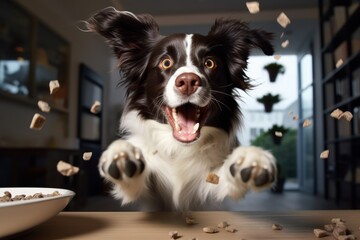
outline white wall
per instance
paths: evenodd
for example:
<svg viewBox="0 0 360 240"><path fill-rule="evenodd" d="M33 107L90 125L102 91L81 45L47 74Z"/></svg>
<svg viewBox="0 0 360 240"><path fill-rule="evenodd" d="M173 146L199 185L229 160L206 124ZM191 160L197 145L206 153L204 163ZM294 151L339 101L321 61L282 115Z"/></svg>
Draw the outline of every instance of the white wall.
<svg viewBox="0 0 360 240"><path fill-rule="evenodd" d="M16 101L0 99L0 108L2 113L6 113L6 116L0 118L0 138L2 142L12 138L13 144L31 146L32 142L36 145L43 145L45 140L53 136L68 137L72 143L76 136L78 90L79 63L84 63L100 75L104 81L105 91L103 107L104 115L104 123L109 123L109 106L114 106L113 100L118 101L118 91L114 87L114 75L111 65L111 51L105 44L102 38L94 34L82 32L76 27L76 23L70 22L66 16L67 9L62 6L60 1L32 0L17 0L18 3L38 18L54 31L65 39L70 43L71 54L69 77L69 101L68 128L62 123L64 113L51 112L48 116L47 127L39 133L35 134L27 129L31 117L38 108L33 104L26 104ZM104 133L105 145L109 137L107 124L104 124ZM26 127L17 127L25 122ZM27 139L26 143L23 143L23 138ZM66 133L63 132L65 128Z"/></svg>

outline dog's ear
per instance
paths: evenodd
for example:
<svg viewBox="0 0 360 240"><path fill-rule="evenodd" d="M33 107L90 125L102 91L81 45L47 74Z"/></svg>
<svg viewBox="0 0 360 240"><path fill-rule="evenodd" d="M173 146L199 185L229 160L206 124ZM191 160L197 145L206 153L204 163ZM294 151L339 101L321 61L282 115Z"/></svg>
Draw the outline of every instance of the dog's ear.
<svg viewBox="0 0 360 240"><path fill-rule="evenodd" d="M213 46L212 48L217 48L225 60L235 86L243 90L251 88L251 84L249 83L249 79L244 72L247 67L247 62L251 49L255 48L259 48L267 55L271 55L275 52L270 41L274 38L272 34L262 30L256 30L250 29L246 23L238 20L228 19L227 20L221 19L217 19L211 29L208 35Z"/></svg>
<svg viewBox="0 0 360 240"><path fill-rule="evenodd" d="M148 60L149 50L159 37L159 28L153 17L149 15L136 15L130 12L124 11L118 11L113 8L107 8L95 14L91 18L86 21L86 25L89 31L96 32L106 38L106 40L119 60L119 69L129 78L136 79L141 77L145 70Z"/></svg>

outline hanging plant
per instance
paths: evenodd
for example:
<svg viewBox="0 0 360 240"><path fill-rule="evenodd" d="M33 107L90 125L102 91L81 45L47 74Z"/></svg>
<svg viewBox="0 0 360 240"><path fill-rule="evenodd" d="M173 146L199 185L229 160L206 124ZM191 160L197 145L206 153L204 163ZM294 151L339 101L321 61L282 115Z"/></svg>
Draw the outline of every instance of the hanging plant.
<svg viewBox="0 0 360 240"><path fill-rule="evenodd" d="M264 66L264 69L268 71L270 82L275 82L276 79L279 73L282 74L286 73L285 72L285 67L282 65L275 62L271 63L270 63Z"/></svg>
<svg viewBox="0 0 360 240"><path fill-rule="evenodd" d="M290 129L283 126L280 126L276 124L274 124L267 132L272 138L273 141L275 145L280 145L283 137L289 130Z"/></svg>
<svg viewBox="0 0 360 240"><path fill-rule="evenodd" d="M281 101L279 94L273 95L270 93L269 93L259 98L257 98L257 101L260 103L264 104L264 109L266 113L268 113L272 112L273 106L275 104Z"/></svg>

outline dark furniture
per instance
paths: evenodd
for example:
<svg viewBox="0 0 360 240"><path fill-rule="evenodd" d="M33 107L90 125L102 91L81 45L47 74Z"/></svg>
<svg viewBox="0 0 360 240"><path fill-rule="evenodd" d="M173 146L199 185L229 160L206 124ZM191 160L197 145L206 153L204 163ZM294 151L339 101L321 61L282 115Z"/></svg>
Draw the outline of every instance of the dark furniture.
<svg viewBox="0 0 360 240"><path fill-rule="evenodd" d="M359 26L360 12L360 6L359 1L345 0L320 0L319 2L322 56L322 74L323 106L324 149L330 149L330 154L329 158L324 160L325 174L325 194L327 198L333 199L341 206L350 203L352 208L360 208L360 51L360 30ZM353 115L353 119L349 122L343 119L340 120L330 117L331 112L338 108L343 111L350 111Z"/></svg>
<svg viewBox="0 0 360 240"><path fill-rule="evenodd" d="M98 74L89 67L84 64L80 64L78 110L78 128L77 137L79 140L79 147L84 152L92 152L93 154L92 159L83 163L83 169L86 175L85 179L87 182L87 193L90 195L96 195L102 193L103 188L102 183L97 166L102 150L102 111L93 114L90 110L95 101L103 102L103 80Z"/></svg>

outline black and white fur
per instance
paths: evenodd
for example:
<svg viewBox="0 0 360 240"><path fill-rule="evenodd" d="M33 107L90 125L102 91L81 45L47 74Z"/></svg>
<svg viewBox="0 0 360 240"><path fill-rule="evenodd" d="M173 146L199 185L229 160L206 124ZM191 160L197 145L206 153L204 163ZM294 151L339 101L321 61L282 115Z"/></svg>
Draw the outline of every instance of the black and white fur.
<svg viewBox="0 0 360 240"><path fill-rule="evenodd" d="M161 36L156 21L149 15L135 15L129 12L107 8L94 15L86 22L89 30L96 32L105 37L119 61L119 68L123 74L128 96L120 127L126 137L115 141L103 152L99 165L100 174L113 184L113 195L124 204L140 200L149 210L177 210L184 211L198 209L210 201L222 201L225 197L242 198L249 189L257 190L270 186L275 180L276 170L274 157L268 152L257 147L238 146L235 134L241 123L241 114L237 99L236 88L246 91L251 85L245 72L251 48L259 48L267 55L273 54L273 48L270 42L271 34L261 30L252 30L242 21L230 19L217 19L207 36L196 34L175 34L168 36ZM212 184L205 181L209 172L218 174L220 180L218 184Z"/></svg>

